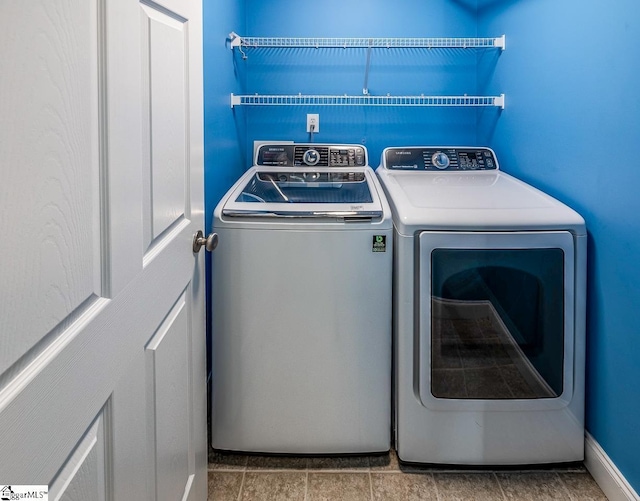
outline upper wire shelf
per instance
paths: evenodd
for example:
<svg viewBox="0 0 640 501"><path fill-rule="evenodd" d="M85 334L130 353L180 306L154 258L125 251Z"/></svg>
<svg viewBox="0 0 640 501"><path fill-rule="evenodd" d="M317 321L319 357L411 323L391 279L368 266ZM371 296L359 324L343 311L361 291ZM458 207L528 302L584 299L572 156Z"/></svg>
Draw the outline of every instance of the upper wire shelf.
<svg viewBox="0 0 640 501"><path fill-rule="evenodd" d="M444 107L499 107L504 109L505 103L505 95L495 96L390 96L379 96L365 95L361 96L345 95L305 95L301 94L295 95L237 95L231 94L231 107L243 105L256 106L303 106L307 105L318 106L392 106L415 107L437 106Z"/></svg>
<svg viewBox="0 0 640 501"><path fill-rule="evenodd" d="M237 47L243 58L248 58L242 48L367 48L367 58L362 96L346 95L237 95L231 94L231 106L306 106L388 106L419 107L434 106L439 107L505 107L505 94L497 96L426 96L422 95L404 96L373 96L368 93L368 81L371 50L375 48L463 48L495 49L506 50L506 35L495 38L356 38L275 37L243 37L232 31L228 36L231 50Z"/></svg>
<svg viewBox="0 0 640 501"><path fill-rule="evenodd" d="M236 48L286 48L352 48L498 48L502 50L506 49L506 39L505 35L495 38L323 38L301 37L243 37L232 31L229 35L231 49Z"/></svg>

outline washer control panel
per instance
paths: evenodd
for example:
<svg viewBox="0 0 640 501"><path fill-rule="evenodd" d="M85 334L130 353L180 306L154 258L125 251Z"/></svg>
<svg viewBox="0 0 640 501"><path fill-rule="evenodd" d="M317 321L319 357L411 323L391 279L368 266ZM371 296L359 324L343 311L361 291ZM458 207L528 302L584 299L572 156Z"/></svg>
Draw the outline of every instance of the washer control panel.
<svg viewBox="0 0 640 501"><path fill-rule="evenodd" d="M256 157L256 165L267 166L300 167L363 167L368 165L368 158L366 148L359 145L337 145L309 143L307 144L264 144L259 147Z"/></svg>
<svg viewBox="0 0 640 501"><path fill-rule="evenodd" d="M500 169L494 152L489 148L459 147L418 147L396 148L385 148L383 155L383 166L390 170L423 171L462 171L495 170Z"/></svg>

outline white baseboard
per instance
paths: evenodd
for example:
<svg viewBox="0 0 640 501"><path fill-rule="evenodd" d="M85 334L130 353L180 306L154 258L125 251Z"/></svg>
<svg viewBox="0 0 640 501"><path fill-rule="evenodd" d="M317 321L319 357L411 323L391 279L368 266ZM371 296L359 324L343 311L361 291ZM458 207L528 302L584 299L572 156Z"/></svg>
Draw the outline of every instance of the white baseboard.
<svg viewBox="0 0 640 501"><path fill-rule="evenodd" d="M640 497L627 481L625 478L594 438L587 432L585 435L585 459L584 464L596 482L610 501L640 501Z"/></svg>

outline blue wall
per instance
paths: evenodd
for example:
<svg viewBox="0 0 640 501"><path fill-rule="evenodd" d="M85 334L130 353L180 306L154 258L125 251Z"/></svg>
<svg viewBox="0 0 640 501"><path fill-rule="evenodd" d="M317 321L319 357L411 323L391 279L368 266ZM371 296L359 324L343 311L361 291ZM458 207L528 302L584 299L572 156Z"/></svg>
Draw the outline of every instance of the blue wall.
<svg viewBox="0 0 640 501"><path fill-rule="evenodd" d="M230 93L237 93L240 87L239 75L234 72L232 52L225 43L227 36L231 31L245 29L245 10L243 2L215 2L211 0L203 0L204 124L205 196L205 226L208 231L211 227L213 210L218 201L241 174L247 162L243 147L246 134L245 123L241 120L237 120L230 106ZM206 252L207 291L211 291L211 254ZM211 304L207 300L207 339L210 340L211 328Z"/></svg>
<svg viewBox="0 0 640 501"><path fill-rule="evenodd" d="M215 2L211 0L203 0L204 68L204 122L205 144L205 197L207 208L207 228L211 225L213 208L221 197L243 171L248 160L244 156L243 146L246 135L246 128L244 122L236 117L234 111L230 106L230 94L240 92L243 76L234 69L234 57L227 40L228 34L233 31L243 30L246 24L244 3L240 2Z"/></svg>
<svg viewBox="0 0 640 501"><path fill-rule="evenodd" d="M476 144L476 111L471 109L340 107L238 107L238 114L247 120L246 150L250 153L254 139L307 141L306 113L320 113L320 133L315 136L315 142L350 142L363 144L368 148L371 164L376 167L385 146L413 144ZM477 26L475 13L448 0L396 0L391 7L387 0L364 0L360 1L328 0L301 3L296 0L247 0L247 36L371 37L476 36ZM246 61L236 54L236 64L240 74L247 75L245 93L363 95L367 54L367 49L286 49L254 50L248 49ZM373 49L368 82L369 93L373 95L419 95L476 94L476 50Z"/></svg>
<svg viewBox="0 0 640 501"><path fill-rule="evenodd" d="M636 165L640 140L640 104L639 81L640 5L636 0L598 1L512 0L366 0L320 0L302 3L295 0L241 0L215 3L205 0L205 104L207 225L217 200L251 162L252 143L257 139L306 141L306 113L320 113L320 130L316 142L352 142L366 144L375 167L384 146L416 144L487 144L496 149L503 169L543 189L576 209L585 217L589 229L587 427L636 490L640 490L640 435L635 431L640 413L640 344L635 309L640 303L640 267L634 262L640 254L640 167ZM249 36L285 36L352 37L507 36L507 50L502 53L455 50L373 50L368 88L371 94L506 94L507 104L502 114L497 110L330 107L229 107L229 93L282 93L361 94L364 81L366 50L312 49L247 51L247 60L225 47L225 38L230 31Z"/></svg>
<svg viewBox="0 0 640 501"><path fill-rule="evenodd" d="M585 217L589 231L587 401L587 428L636 490L640 491L640 435L637 431L640 413L640 333L637 309L640 304L640 164L640 96L638 83L640 79L640 4L637 0L599 1L514 0L510 1L479 2L479 35L507 33L507 49L492 70L480 69L484 86L506 92L508 106L495 124L482 121L477 135L496 149L502 168L549 192L577 210Z"/></svg>

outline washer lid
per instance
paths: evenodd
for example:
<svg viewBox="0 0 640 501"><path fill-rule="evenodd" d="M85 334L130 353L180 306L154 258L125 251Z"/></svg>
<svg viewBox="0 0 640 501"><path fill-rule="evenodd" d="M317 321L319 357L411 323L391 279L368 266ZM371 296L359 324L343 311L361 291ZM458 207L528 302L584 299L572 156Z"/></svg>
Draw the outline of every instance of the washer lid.
<svg viewBox="0 0 640 501"><path fill-rule="evenodd" d="M285 217L324 218L328 217L350 219L381 219L383 215L383 206L375 186L375 176L370 168L332 168L302 169L279 167L252 167L238 182L230 192L222 210L222 215L230 217Z"/></svg>
<svg viewBox="0 0 640 501"><path fill-rule="evenodd" d="M550 196L515 178L498 170L478 172L425 172L392 171L379 167L377 172L391 206L395 225L400 233L409 235L424 229L465 230L477 231L497 229L511 231L534 230L571 230L580 234L585 232L584 220L576 212Z"/></svg>

